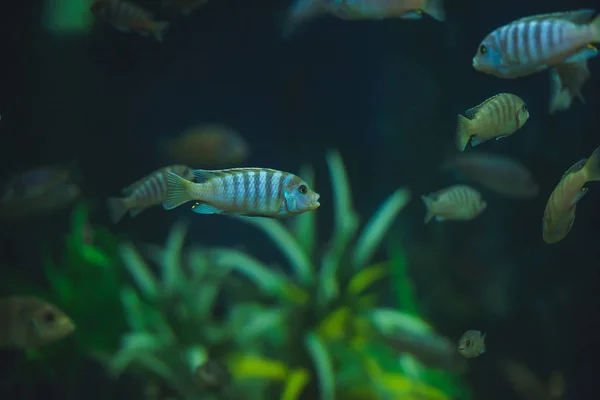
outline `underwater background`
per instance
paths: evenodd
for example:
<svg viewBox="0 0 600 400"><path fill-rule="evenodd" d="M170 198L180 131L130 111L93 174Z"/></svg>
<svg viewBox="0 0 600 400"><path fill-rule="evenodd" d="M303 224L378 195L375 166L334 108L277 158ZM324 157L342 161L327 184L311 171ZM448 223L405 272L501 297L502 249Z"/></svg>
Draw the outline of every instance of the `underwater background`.
<svg viewBox="0 0 600 400"><path fill-rule="evenodd" d="M552 246L542 241L542 217L548 197L566 170L599 146L598 58L589 59L591 78L568 111L549 114L549 77L546 72L518 79L499 79L474 70L470 62L482 38L493 29L523 16L597 6L593 1L502 1L445 0L446 19L354 21L325 17L308 22L291 38L283 39L280 27L289 4L284 1L210 0L189 15L173 17L163 42L93 23L88 4L51 0L6 3L0 16L4 43L0 105L0 177L4 183L21 171L45 165L74 165L81 196L69 206L36 218L1 221L0 295L35 295L60 307L76 323L75 333L57 343L35 350L2 349L0 365L0 399L305 399L477 399L597 399L600 261L600 188L592 181L569 236ZM296 173L321 195L319 209L290 219L244 219L194 214L185 206L167 212L158 206L113 225L105 201L146 174L171 163L160 149L187 129L204 124L223 124L238 132L249 145L248 156L238 166L266 167ZM509 199L476 184L489 206L474 220L423 223L425 207L419 197L458 182L439 166L455 152L456 115L503 91L516 94L526 101L531 118L513 137L481 144L482 151L514 157L531 171L541 190L532 199ZM455 352L459 337L470 328L485 332L486 351L477 358L463 358ZM138 1L161 16L159 1ZM402 203L409 190L411 202Z"/></svg>

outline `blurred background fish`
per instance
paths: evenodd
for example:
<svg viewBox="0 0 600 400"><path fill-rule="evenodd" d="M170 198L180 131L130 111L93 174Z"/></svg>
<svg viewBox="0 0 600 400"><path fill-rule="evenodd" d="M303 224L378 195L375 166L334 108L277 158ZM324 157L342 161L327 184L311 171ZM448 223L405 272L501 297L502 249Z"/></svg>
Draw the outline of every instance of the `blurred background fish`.
<svg viewBox="0 0 600 400"><path fill-rule="evenodd" d="M69 336L75 329L74 323L65 313L55 306L43 300L32 297L15 296L0 299L0 347L12 347L24 349L32 349L44 346Z"/></svg>
<svg viewBox="0 0 600 400"><path fill-rule="evenodd" d="M465 357L470 358L477 357L485 352L485 334L483 334L479 331L475 330L468 330L461 336L458 342L458 349L459 353Z"/></svg>
<svg viewBox="0 0 600 400"><path fill-rule="evenodd" d="M126 197L112 197L107 200L107 206L110 218L113 223L117 223L128 211L132 218L138 215L143 211L150 207L161 204L166 199L167 190L166 173L172 172L188 180L194 180L193 169L184 165L173 165L162 168L147 175L130 185L122 189L122 194Z"/></svg>
<svg viewBox="0 0 600 400"><path fill-rule="evenodd" d="M202 6L206 4L208 0L163 0L162 2L163 6L168 7L177 11L183 15L186 16L190 15L193 11Z"/></svg>
<svg viewBox="0 0 600 400"><path fill-rule="evenodd" d="M470 152L458 154L449 159L442 165L442 169L457 171L459 176L480 184L502 195L513 198L521 198L525 199L535 197L539 192L539 187L530 171L522 164L518 161L510 157L483 152L471 151Z"/></svg>
<svg viewBox="0 0 600 400"><path fill-rule="evenodd" d="M538 376L525 365L519 362L512 360L503 360L500 364L501 369L515 391L522 400L555 400L564 398L565 390L565 385L564 378L561 373L555 372L550 375L547 383L544 383L539 376Z"/></svg>
<svg viewBox="0 0 600 400"><path fill-rule="evenodd" d="M167 158L173 162L189 165L193 167L201 167L199 166L211 167L232 166L240 164L249 156L250 150L249 145L239 133L233 129L224 125L218 124L210 124L191 127L178 137L171 140L164 141L160 145L162 150Z"/></svg>
<svg viewBox="0 0 600 400"><path fill-rule="evenodd" d="M96 18L113 26L118 30L124 32L135 32L142 35L147 35L151 34L157 41L162 42L165 34L170 25L170 22L160 21L155 21L152 15L149 11L142 7L125 0L94 0L90 8L93 14Z"/></svg>
<svg viewBox="0 0 600 400"><path fill-rule="evenodd" d="M550 98L549 111L551 114L559 111L564 111L570 108L575 97L577 97L584 103L585 103L581 90L586 81L590 79L591 74L588 68L588 60L584 60L577 62L561 64L550 70Z"/></svg>

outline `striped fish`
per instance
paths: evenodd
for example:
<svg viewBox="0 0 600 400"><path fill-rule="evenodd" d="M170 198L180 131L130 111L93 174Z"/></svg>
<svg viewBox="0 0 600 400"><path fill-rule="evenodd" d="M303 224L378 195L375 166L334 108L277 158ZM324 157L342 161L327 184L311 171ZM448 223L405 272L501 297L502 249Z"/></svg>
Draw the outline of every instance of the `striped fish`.
<svg viewBox="0 0 600 400"><path fill-rule="evenodd" d="M582 159L567 170L551 194L546 205L543 218L543 240L549 244L555 243L565 238L571 229L575 218L576 205L588 190L584 186L587 182L600 180L600 147L598 147L588 159Z"/></svg>
<svg viewBox="0 0 600 400"><path fill-rule="evenodd" d="M160 43L163 39L166 31L169 27L169 22L164 22L154 21L152 14L144 8L124 0L95 0L90 7L92 14L99 19L114 26L117 30L125 32L133 31L142 35L152 34Z"/></svg>
<svg viewBox="0 0 600 400"><path fill-rule="evenodd" d="M457 118L456 141L456 146L459 151L464 151L470 140L471 146L475 146L493 138L499 139L513 134L526 123L529 117L529 113L525 102L519 97L513 94L505 93L500 93L486 100L479 105L466 111L464 116L459 114Z"/></svg>
<svg viewBox="0 0 600 400"><path fill-rule="evenodd" d="M167 192L166 173L173 172L187 179L193 179L193 170L185 165L173 165L164 167L149 174L123 189L122 193L125 197L120 198L114 197L108 199L107 204L110 218L113 223L117 223L129 210L130 217L135 217L147 208L161 204L164 200Z"/></svg>
<svg viewBox="0 0 600 400"><path fill-rule="evenodd" d="M426 206L427 212L424 222L427 223L434 219L439 222L446 220L472 220L483 212L487 206L486 202L482 200L480 193L471 187L464 185L454 185L432 194L420 196Z"/></svg>
<svg viewBox="0 0 600 400"><path fill-rule="evenodd" d="M276 170L263 168L235 168L219 170L195 170L194 175L197 183L193 183L171 172L167 174L167 180L168 192L163 206L167 211L189 201L197 201L192 211L201 214L233 214L255 216L280 217L299 214L319 207L319 195L310 189L304 181L293 174Z"/></svg>
<svg viewBox="0 0 600 400"><path fill-rule="evenodd" d="M585 10L579 10L579 14L575 12L569 12L553 14L545 14L523 18L512 22L495 30L486 36L480 44L476 54L473 59L473 67L479 71L503 78L515 78L533 74L563 63L578 62L595 56L598 51L592 44L600 41L600 15L588 24L578 23L586 18Z"/></svg>

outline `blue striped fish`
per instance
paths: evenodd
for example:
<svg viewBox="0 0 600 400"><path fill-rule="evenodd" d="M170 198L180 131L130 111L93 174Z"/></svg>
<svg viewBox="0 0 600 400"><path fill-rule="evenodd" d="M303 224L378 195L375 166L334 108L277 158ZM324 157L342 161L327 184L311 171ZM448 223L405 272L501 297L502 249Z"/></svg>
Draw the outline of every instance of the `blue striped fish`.
<svg viewBox="0 0 600 400"><path fill-rule="evenodd" d="M481 198L481 194L471 187L464 185L455 185L431 194L422 196L421 198L426 206L427 212L424 222L427 223L433 219L438 222L446 220L472 220L483 212L487 206L486 202Z"/></svg>
<svg viewBox="0 0 600 400"><path fill-rule="evenodd" d="M577 11L547 14L527 17L512 22L495 30L486 36L480 44L473 60L473 67L479 71L503 78L515 78L533 74L564 63L578 62L595 56L599 51L591 44L600 42L600 15L589 23L581 23L585 16L589 14L590 10L580 10L578 15Z"/></svg>
<svg viewBox="0 0 600 400"><path fill-rule="evenodd" d="M297 176L287 172L263 168L234 168L219 170L194 170L194 176L197 183L192 182L172 172L167 174L167 185L168 189L166 199L163 203L163 207L168 211L189 201L198 201L193 207L193 211L200 214L233 214L253 216L280 217L295 215L314 210L320 206L318 194L311 190L305 182Z"/></svg>
<svg viewBox="0 0 600 400"><path fill-rule="evenodd" d="M187 179L193 179L193 170L185 165L172 165L157 170L145 176L122 190L122 194L126 197L112 197L107 200L107 205L111 222L116 223L129 211L130 216L134 217L149 207L161 204L164 200L167 193L166 173L173 172Z"/></svg>

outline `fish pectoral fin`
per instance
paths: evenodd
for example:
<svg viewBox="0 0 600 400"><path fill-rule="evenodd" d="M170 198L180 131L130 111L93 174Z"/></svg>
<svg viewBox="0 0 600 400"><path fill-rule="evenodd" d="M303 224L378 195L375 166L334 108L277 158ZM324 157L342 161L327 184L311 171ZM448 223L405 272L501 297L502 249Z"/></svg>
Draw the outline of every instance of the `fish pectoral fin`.
<svg viewBox="0 0 600 400"><path fill-rule="evenodd" d="M479 145L487 141L489 139L483 139L477 136L473 136L471 139L471 143L470 141L471 147L473 147Z"/></svg>
<svg viewBox="0 0 600 400"><path fill-rule="evenodd" d="M201 203L199 202L192 206L192 211L199 214L222 214L226 213L222 210L218 209L217 208L206 203Z"/></svg>
<svg viewBox="0 0 600 400"><path fill-rule="evenodd" d="M434 219L436 222L442 222L446 220L446 218L438 216L435 216Z"/></svg>
<svg viewBox="0 0 600 400"><path fill-rule="evenodd" d="M573 206L577 204L583 197L587 192L589 190L586 188L582 188L580 192L575 196L571 203L571 206Z"/></svg>
<svg viewBox="0 0 600 400"><path fill-rule="evenodd" d="M407 12L400 17L402 19L414 19L412 20L422 19L422 11L418 10L412 10Z"/></svg>
<svg viewBox="0 0 600 400"><path fill-rule="evenodd" d="M510 135L501 135L503 136L499 136L494 139L496 140L500 140L500 139L508 137Z"/></svg>
<svg viewBox="0 0 600 400"><path fill-rule="evenodd" d="M141 212L145 210L145 208L134 208L129 210L129 214L131 218L135 217L141 213Z"/></svg>
<svg viewBox="0 0 600 400"><path fill-rule="evenodd" d="M588 45L588 46L584 48L575 54L568 58L564 60L565 63L569 63L580 62L588 59L597 55L599 53L598 52L597 48L591 45Z"/></svg>

